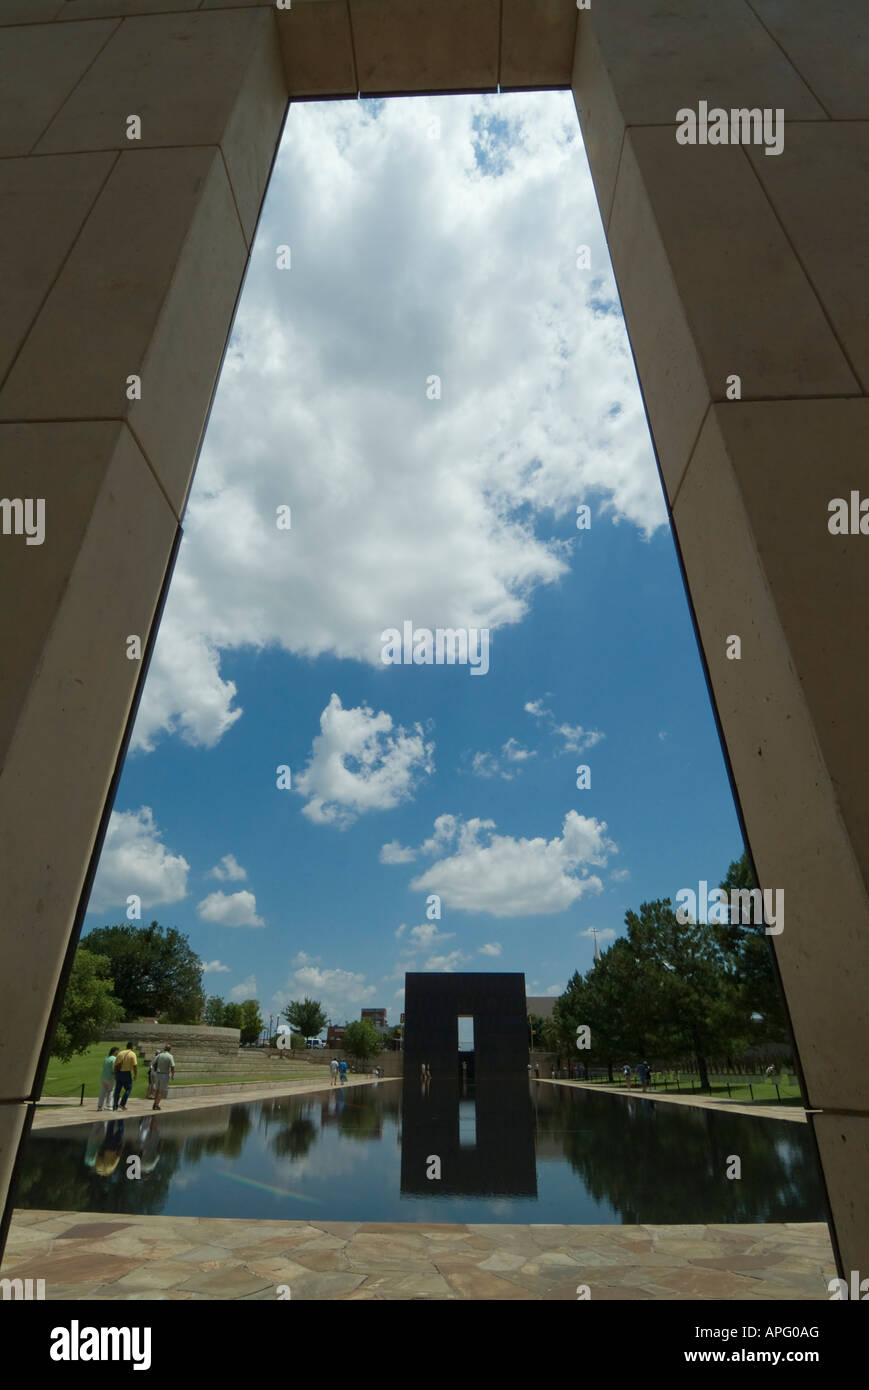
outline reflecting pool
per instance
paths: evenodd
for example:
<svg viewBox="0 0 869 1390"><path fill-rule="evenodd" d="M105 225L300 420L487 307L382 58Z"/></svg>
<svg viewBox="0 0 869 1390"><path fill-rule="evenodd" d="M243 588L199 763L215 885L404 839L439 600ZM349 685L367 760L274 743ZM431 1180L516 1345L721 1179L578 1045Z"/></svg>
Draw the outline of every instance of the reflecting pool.
<svg viewBox="0 0 869 1390"><path fill-rule="evenodd" d="M471 1085L393 1081L172 1114L126 1116L31 1134L24 1159L16 1206L101 1212L245 1218L585 1224L814 1221L827 1219L807 1124L653 1102L642 1096L616 1097L523 1080ZM727 1179L734 1155L741 1160L741 1179Z"/></svg>

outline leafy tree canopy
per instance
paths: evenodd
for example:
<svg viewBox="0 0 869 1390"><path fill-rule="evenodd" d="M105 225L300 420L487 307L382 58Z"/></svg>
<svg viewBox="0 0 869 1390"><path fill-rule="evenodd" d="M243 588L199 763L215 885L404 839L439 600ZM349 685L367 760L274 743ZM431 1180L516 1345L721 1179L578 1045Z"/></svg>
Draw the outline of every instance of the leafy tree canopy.
<svg viewBox="0 0 869 1390"><path fill-rule="evenodd" d="M718 939L744 1006L750 1015L757 1014L759 1019L751 1019L753 1042L791 1042L784 1004L774 965L771 937L766 934L763 922L745 924L729 923L717 927ZM757 886L747 854L731 864L720 886L730 895L733 889L753 891Z"/></svg>
<svg viewBox="0 0 869 1390"><path fill-rule="evenodd" d="M210 996L206 1001L203 1014L204 1023L217 1027L223 1026L222 1022L225 1008L225 1002L223 998L219 996Z"/></svg>
<svg viewBox="0 0 869 1390"><path fill-rule="evenodd" d="M292 1028L296 1029L305 1037L317 1037L327 1023L327 1018L320 1001L313 1000L306 996L303 1001L291 1001L286 1007L282 1015Z"/></svg>
<svg viewBox="0 0 869 1390"><path fill-rule="evenodd" d="M562 996L555 1002L552 1019L534 1025L548 1049L608 1066L635 1063L652 1055L675 1060L691 1054L696 1060L704 1086L707 1081L707 1057L737 1053L760 1042L788 1040L785 1014L764 924L680 923L669 899L657 899L625 914L626 935L616 939L584 977L575 972ZM755 887L747 855L731 864L721 886L729 896L733 888L749 891ZM584 1024L590 1031L591 1049L576 1052L577 1029Z"/></svg>
<svg viewBox="0 0 869 1390"><path fill-rule="evenodd" d="M260 1011L259 1004L256 999L249 999L242 1002L241 1007L241 1035L240 1042L245 1043L253 1043L259 1038L264 1026Z"/></svg>
<svg viewBox="0 0 869 1390"><path fill-rule="evenodd" d="M242 1029L244 1025L244 1017L242 1005L234 1002L225 1003L223 1014L222 1026L229 1028Z"/></svg>
<svg viewBox="0 0 869 1390"><path fill-rule="evenodd" d="M189 947L188 938L173 928L165 929L154 920L150 925L139 927L128 923L95 929L82 939L82 947L92 952L108 957L116 996L121 1004L125 1019L134 1020L140 1017L167 1015L173 1023L198 1023L202 1015L204 996L201 983L202 961Z"/></svg>
<svg viewBox="0 0 869 1390"><path fill-rule="evenodd" d="M125 1015L119 1001L114 997L109 958L80 948L76 952L52 1048L52 1054L64 1061L83 1053L115 1023L123 1020Z"/></svg>
<svg viewBox="0 0 869 1390"><path fill-rule="evenodd" d="M367 1057L378 1054L381 1050L382 1044L380 1033L369 1018L352 1022L345 1027L342 1049L359 1060L364 1061Z"/></svg>

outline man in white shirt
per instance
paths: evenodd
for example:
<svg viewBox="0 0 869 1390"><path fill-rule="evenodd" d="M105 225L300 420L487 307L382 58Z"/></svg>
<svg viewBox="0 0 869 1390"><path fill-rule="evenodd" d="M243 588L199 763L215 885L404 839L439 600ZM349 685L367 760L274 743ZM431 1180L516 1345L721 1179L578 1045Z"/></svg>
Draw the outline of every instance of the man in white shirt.
<svg viewBox="0 0 869 1390"><path fill-rule="evenodd" d="M330 1064L331 1080L331 1085L336 1086L338 1082L339 1064L337 1060L333 1058Z"/></svg>
<svg viewBox="0 0 869 1390"><path fill-rule="evenodd" d="M162 1108L160 1103L168 1094L170 1080L174 1080L175 1070L174 1058L167 1048L163 1048L157 1055L154 1062L156 1077L155 1099L152 1109L156 1111Z"/></svg>

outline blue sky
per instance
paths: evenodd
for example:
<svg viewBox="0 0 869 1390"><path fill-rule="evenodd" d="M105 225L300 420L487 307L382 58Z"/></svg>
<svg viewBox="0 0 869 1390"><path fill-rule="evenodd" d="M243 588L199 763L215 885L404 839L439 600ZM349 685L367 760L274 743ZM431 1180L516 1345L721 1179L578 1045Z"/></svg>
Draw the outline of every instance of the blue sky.
<svg viewBox="0 0 869 1390"><path fill-rule="evenodd" d="M626 908L721 875L742 847L590 180L569 93L304 104L291 109L190 499L182 548L84 928L124 920L128 894L142 897L142 919L179 927L207 964L206 992L259 999L266 1015L308 992L338 1021L366 1006L386 1006L397 1022L405 970L524 970L530 994L556 993L592 960L592 925L605 943L622 930ZM383 665L380 633L409 619L418 628L487 628L491 669L477 677L464 665ZM429 894L441 896L441 919L426 916ZM580 504L591 507L591 528L576 529ZM591 787L576 788L577 765L590 767ZM277 788L280 765L291 767L292 788ZM291 507L290 529L275 524L279 507Z"/></svg>

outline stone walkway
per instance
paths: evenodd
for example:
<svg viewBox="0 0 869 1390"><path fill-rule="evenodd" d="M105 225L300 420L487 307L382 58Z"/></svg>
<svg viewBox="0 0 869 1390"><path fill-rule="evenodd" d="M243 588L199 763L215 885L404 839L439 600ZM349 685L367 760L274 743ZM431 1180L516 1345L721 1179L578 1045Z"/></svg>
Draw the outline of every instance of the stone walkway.
<svg viewBox="0 0 869 1390"><path fill-rule="evenodd" d="M680 1095L649 1091L644 1092L640 1089L555 1078L542 1078L534 1078L540 1083L566 1086L592 1092L646 1100L661 1103L670 1103L710 1109L724 1110L733 1113L765 1118L772 1118L805 1123L807 1113L803 1107L773 1104L768 1105L743 1103L720 1096L707 1096L697 1093Z"/></svg>
<svg viewBox="0 0 869 1390"><path fill-rule="evenodd" d="M255 1221L161 1216L117 1216L18 1209L13 1216L1 1277L44 1279L46 1300L265 1300L289 1297L296 1301L371 1300L576 1301L578 1285L587 1285L591 1300L829 1300L827 1282L836 1276L827 1228L823 1223L746 1225L594 1226Z"/></svg>
<svg viewBox="0 0 869 1390"><path fill-rule="evenodd" d="M164 1116L221 1105L246 1102L309 1092L321 1092L330 1090L328 1075L325 1080L309 1081L289 1080L279 1083L252 1084L241 1087L236 1084L211 1086L207 1095L185 1095L186 1087L170 1088L169 1097L162 1104L160 1112ZM77 1100L57 1102L47 1097L45 1103L37 1104L32 1129L51 1129L78 1124L91 1124L98 1114L106 1120L112 1118L115 1112L105 1111L97 1112L97 1098L89 1097L81 1107ZM124 1112L116 1112L131 1117L152 1113L153 1101L131 1097ZM384 1084L397 1078L378 1078L354 1075L348 1077L344 1087Z"/></svg>

